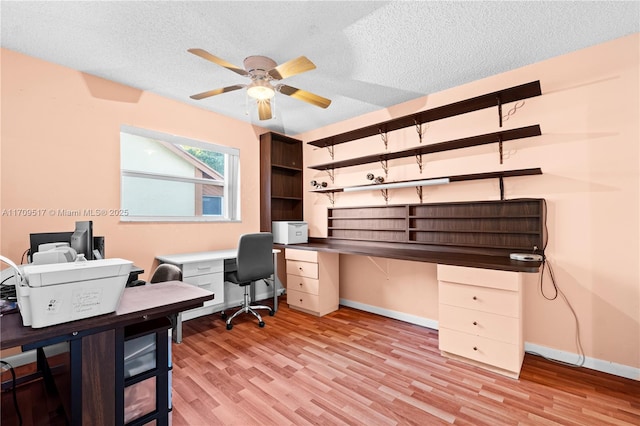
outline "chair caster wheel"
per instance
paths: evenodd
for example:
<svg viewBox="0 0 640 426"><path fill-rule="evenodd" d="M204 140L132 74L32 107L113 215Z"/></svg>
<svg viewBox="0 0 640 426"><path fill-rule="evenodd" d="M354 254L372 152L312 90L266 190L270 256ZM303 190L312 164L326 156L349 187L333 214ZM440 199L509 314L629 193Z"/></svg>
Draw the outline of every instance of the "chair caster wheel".
<svg viewBox="0 0 640 426"><path fill-rule="evenodd" d="M226 313L222 312L221 314L221 318L224 320L226 320L228 316L227 315Z"/></svg>
<svg viewBox="0 0 640 426"><path fill-rule="evenodd" d="M227 330L231 330L233 327L233 325L231 324L226 324L226 328Z"/></svg>
<svg viewBox="0 0 640 426"><path fill-rule="evenodd" d="M274 316L275 312L272 310L269 311L269 316Z"/></svg>
<svg viewBox="0 0 640 426"><path fill-rule="evenodd" d="M263 328L265 325L264 321L260 321L258 324L260 328Z"/></svg>

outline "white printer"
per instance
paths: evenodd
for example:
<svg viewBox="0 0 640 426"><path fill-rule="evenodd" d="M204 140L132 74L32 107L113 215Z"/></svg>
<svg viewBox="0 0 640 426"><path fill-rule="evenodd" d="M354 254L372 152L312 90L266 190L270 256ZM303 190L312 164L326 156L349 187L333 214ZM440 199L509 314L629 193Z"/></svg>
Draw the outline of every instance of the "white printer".
<svg viewBox="0 0 640 426"><path fill-rule="evenodd" d="M279 244L287 244L308 243L308 226L307 222L301 221L272 221L272 232L274 239L274 243Z"/></svg>
<svg viewBox="0 0 640 426"><path fill-rule="evenodd" d="M19 268L23 278L17 280L16 291L18 304L24 325L39 328L114 312L118 305L126 284L133 262L124 259L112 258L99 260L38 265L27 265Z"/></svg>

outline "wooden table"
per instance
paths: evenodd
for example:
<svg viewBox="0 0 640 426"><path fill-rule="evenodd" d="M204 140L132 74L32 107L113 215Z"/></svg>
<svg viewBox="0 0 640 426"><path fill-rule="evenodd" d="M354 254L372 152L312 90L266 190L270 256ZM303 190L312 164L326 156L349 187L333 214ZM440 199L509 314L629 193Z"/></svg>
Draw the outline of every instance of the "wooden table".
<svg viewBox="0 0 640 426"><path fill-rule="evenodd" d="M37 329L23 326L19 312L0 317L0 348L4 349L19 346L24 350L38 349L38 366L48 369L42 348L60 342L69 342L69 364L70 388L66 395L61 395L70 424L115 425L123 424L123 382L118 373L123 371L124 327L135 326L200 306L206 301L215 298L213 293L179 281L171 281L150 285L125 288L117 310L113 313ZM160 413L157 424L167 424L167 413Z"/></svg>

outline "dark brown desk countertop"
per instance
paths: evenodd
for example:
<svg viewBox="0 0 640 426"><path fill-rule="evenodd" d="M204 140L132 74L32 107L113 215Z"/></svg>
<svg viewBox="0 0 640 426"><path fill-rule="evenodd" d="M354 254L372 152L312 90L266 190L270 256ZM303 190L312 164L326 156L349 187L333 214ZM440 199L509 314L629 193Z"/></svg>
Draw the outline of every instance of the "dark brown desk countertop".
<svg viewBox="0 0 640 426"><path fill-rule="evenodd" d="M143 322L201 306L205 301L214 299L214 294L198 287L177 281L172 281L149 285L125 288L118 307L114 313L107 314L41 328L26 327L22 325L22 319L19 313L6 314L0 317L0 349L22 346L26 350L39 347L44 342L48 342L55 338L59 341L69 340L80 334L87 334Z"/></svg>
<svg viewBox="0 0 640 426"><path fill-rule="evenodd" d="M533 273L539 272L542 262L520 261L511 260L508 253L482 251L482 249L470 249L463 251L451 247L417 244L355 241L320 238L310 238L308 244L276 245L280 248L287 248L330 252L414 261L451 265L520 272Z"/></svg>

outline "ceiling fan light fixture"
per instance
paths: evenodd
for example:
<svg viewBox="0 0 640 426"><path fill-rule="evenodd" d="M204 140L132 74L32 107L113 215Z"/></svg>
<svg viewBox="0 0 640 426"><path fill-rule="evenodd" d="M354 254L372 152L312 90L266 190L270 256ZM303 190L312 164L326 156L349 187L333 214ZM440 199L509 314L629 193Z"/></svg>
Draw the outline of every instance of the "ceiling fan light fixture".
<svg viewBox="0 0 640 426"><path fill-rule="evenodd" d="M247 94L251 97L258 100L265 100L273 98L275 95L275 90L267 81L263 80L257 80L252 82L247 89Z"/></svg>

